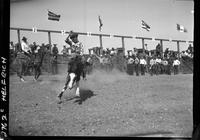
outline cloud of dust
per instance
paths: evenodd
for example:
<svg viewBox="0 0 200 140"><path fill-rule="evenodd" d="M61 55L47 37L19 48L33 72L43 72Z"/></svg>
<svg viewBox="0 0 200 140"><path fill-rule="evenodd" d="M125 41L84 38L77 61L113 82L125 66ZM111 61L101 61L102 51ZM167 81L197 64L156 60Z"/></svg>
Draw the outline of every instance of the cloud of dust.
<svg viewBox="0 0 200 140"><path fill-rule="evenodd" d="M116 69L112 69L114 70L108 72L101 70L95 70L91 73L93 74L87 75L88 78L87 79L93 82L108 83L112 83L117 81L124 80L127 78L127 74L124 72L120 72L120 71Z"/></svg>
<svg viewBox="0 0 200 140"><path fill-rule="evenodd" d="M98 69L94 69L91 74L87 74L86 77L89 82L92 82L96 84L99 83L113 83L117 81L124 80L126 80L128 76L125 72L122 72L116 69L114 69L111 71L107 71ZM58 72L59 76L57 76L57 80L58 79L62 80L66 78L67 74L67 65L59 65L58 68ZM81 78L82 80L82 77Z"/></svg>

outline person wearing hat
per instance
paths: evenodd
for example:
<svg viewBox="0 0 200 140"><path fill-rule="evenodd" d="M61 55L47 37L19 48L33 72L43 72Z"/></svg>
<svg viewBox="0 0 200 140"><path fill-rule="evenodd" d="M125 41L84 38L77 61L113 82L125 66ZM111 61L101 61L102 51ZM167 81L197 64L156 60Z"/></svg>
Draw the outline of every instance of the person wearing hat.
<svg viewBox="0 0 200 140"><path fill-rule="evenodd" d="M175 59L173 62L174 75L178 74L179 72L178 68L180 64L180 62L176 56Z"/></svg>
<svg viewBox="0 0 200 140"><path fill-rule="evenodd" d="M68 36L65 41L69 46L70 44L70 46L72 50L71 49L72 53L71 51L72 55L72 59L73 58L77 56L82 56L83 54L83 46L81 42L79 42L78 38L78 34L73 32L74 31L70 31L69 35Z"/></svg>
<svg viewBox="0 0 200 140"><path fill-rule="evenodd" d="M30 57L31 49L27 41L27 38L25 37L23 37L21 43L21 45L22 53L29 57Z"/></svg>
<svg viewBox="0 0 200 140"><path fill-rule="evenodd" d="M57 61L58 53L59 53L58 49L57 44L52 44L54 45L52 49L52 55L51 60L52 70L52 74L57 74L58 72Z"/></svg>

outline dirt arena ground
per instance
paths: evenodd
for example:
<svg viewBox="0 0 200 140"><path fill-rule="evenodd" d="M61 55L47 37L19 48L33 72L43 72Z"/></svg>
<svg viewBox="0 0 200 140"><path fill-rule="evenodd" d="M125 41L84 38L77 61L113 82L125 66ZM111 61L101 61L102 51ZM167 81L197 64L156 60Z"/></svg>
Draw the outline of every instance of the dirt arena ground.
<svg viewBox="0 0 200 140"><path fill-rule="evenodd" d="M76 98L73 90L65 92L62 104L57 104L57 95L64 85L66 76L64 74L56 75L42 75L36 83L31 76L26 76L27 83L21 83L16 75L10 76L9 95L9 134L13 136L148 136L187 137L191 137L193 124L192 114L193 76L192 74L167 75L151 76L147 75L138 77L129 75L115 71L111 73L97 71L88 76L86 81L81 81L80 85L81 89L81 98Z"/></svg>

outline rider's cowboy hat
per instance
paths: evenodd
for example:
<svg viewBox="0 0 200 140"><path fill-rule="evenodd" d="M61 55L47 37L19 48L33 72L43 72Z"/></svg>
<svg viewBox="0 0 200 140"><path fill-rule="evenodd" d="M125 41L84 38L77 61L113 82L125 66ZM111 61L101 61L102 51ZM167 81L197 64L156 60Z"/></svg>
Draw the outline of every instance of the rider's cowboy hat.
<svg viewBox="0 0 200 140"><path fill-rule="evenodd" d="M78 33L72 33L70 36L71 39L76 38L78 37Z"/></svg>
<svg viewBox="0 0 200 140"><path fill-rule="evenodd" d="M23 37L22 40L27 40L27 38L25 37Z"/></svg>

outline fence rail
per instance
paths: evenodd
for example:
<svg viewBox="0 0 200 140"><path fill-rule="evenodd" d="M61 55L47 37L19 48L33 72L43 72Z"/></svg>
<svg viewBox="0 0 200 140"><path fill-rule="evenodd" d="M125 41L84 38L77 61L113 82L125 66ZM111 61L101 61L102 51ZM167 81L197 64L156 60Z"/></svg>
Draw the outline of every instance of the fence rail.
<svg viewBox="0 0 200 140"><path fill-rule="evenodd" d="M179 54L180 52L180 42L187 43L187 42L189 43L193 43L193 41L178 40L174 40L158 38L142 37L137 37L121 35L102 34L87 32L88 33L80 32L74 32L77 33L80 35L94 36L98 36L99 38L100 43L100 47L103 47L103 44L102 37L116 37L121 38L122 42L123 53L125 54L125 40L123 39L131 39L135 38L136 39L140 39L142 40L142 44L143 54L145 53L145 46L144 41L147 40L153 40L160 41L161 47L162 47L161 49L163 50L163 41L166 41L177 42L177 50ZM44 32L48 33L48 41L50 45L52 44L51 41L51 33L63 33L63 31L64 31L65 34L69 34L69 31L67 31L62 30L62 31L52 30L36 29L36 32ZM20 31L32 31L33 33L33 29L23 28L10 27L10 30L16 30L18 35L18 43L20 43Z"/></svg>

